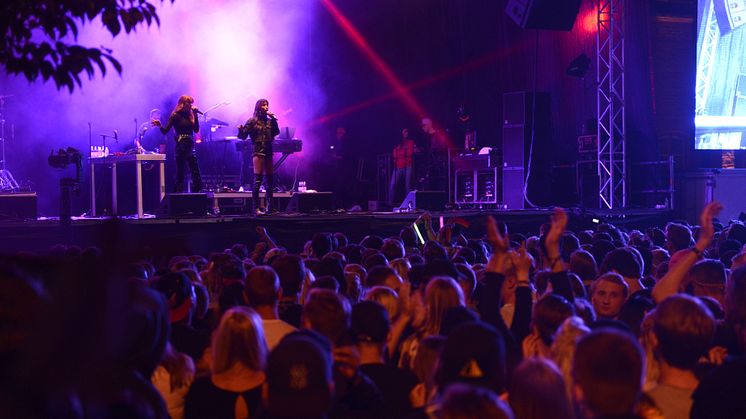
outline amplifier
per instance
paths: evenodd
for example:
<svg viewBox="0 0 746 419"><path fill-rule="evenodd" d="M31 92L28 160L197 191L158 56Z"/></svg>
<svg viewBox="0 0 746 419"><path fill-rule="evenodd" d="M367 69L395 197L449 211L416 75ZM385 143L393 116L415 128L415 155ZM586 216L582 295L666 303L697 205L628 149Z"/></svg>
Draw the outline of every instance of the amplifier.
<svg viewBox="0 0 746 419"><path fill-rule="evenodd" d="M467 155L461 155L453 157L453 170L478 170L496 166L497 164L495 157L491 155L487 154L480 155L476 154L471 154Z"/></svg>

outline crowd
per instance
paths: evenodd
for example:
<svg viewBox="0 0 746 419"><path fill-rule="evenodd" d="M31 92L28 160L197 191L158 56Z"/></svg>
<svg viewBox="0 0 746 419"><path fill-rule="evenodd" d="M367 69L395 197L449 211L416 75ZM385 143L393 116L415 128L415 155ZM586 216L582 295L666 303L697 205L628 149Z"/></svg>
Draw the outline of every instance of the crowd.
<svg viewBox="0 0 746 419"><path fill-rule="evenodd" d="M567 231L568 216L561 208L534 234L508 234L505 226L488 217L485 237L466 239L451 222L435 232L428 214L423 215L425 243L417 242L418 233L407 225L396 237L366 236L358 245L339 233L318 232L299 255L288 253L260 226L261 241L252 249L243 243L210 255L175 256L163 267L144 260L115 266L98 249L58 246L43 255L21 253L0 258L0 417L131 418L518 418L746 418L746 225L736 221L721 224L716 217L722 206L714 202L704 208L698 227L677 222L644 231L624 231L610 224L600 224L595 231Z"/></svg>

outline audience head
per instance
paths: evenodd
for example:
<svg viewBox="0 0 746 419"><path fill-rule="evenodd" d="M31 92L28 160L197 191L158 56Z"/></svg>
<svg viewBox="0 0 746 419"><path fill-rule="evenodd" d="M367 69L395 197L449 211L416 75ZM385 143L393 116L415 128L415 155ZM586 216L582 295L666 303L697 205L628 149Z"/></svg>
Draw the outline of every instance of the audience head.
<svg viewBox="0 0 746 419"><path fill-rule="evenodd" d="M574 418L572 407L567 397L566 384L562 374L551 361L541 358L526 358L518 365L513 372L509 390L509 403L517 418L536 419L547 418L570 419Z"/></svg>
<svg viewBox="0 0 746 419"><path fill-rule="evenodd" d="M440 411L436 417L440 419L513 419L514 416L509 406L504 402L498 398L496 394L486 389L476 386L461 383L457 383L449 386L443 394Z"/></svg>
<svg viewBox="0 0 746 419"><path fill-rule="evenodd" d="M612 250L604 258L599 271L602 275L608 272L616 272L626 278L639 279L642 275L642 266L639 254L634 248L627 247Z"/></svg>
<svg viewBox="0 0 746 419"><path fill-rule="evenodd" d="M314 234L314 235L311 241L311 247L314 257L320 259L324 257L328 253L334 250L332 244L332 237L330 233L324 232L321 232Z"/></svg>
<svg viewBox="0 0 746 419"><path fill-rule="evenodd" d="M706 259L698 262L691 268L688 274L688 278L691 286L691 293L696 296L708 296L714 298L724 304L726 283L726 269L722 262L714 259Z"/></svg>
<svg viewBox="0 0 746 419"><path fill-rule="evenodd" d="M555 294L546 294L537 301L533 307L532 322L542 341L545 345L550 346L554 340L555 335L558 329L566 319L574 315L574 307L564 298Z"/></svg>
<svg viewBox="0 0 746 419"><path fill-rule="evenodd" d="M254 371L264 371L266 361L267 351L261 319L253 310L245 307L238 306L228 310L224 313L218 326L213 335L211 368L213 375L230 370L239 364Z"/></svg>
<svg viewBox="0 0 746 419"><path fill-rule="evenodd" d="M398 294L393 290L384 286L377 286L368 290L365 296L365 301L373 301L383 306L386 310L390 319L394 320L398 317L399 311L399 307Z"/></svg>
<svg viewBox="0 0 746 419"><path fill-rule="evenodd" d="M502 336L491 326L482 322L468 322L456 327L449 335L441 353L439 369L437 375L437 382L441 392L454 382L461 382L478 385L489 389L499 394L506 390L506 379L505 346Z"/></svg>
<svg viewBox="0 0 746 419"><path fill-rule="evenodd" d="M363 301L356 304L352 307L350 332L353 338L358 345L368 345L383 346L387 341L391 327L390 321L386 309L380 304L373 301Z"/></svg>
<svg viewBox="0 0 746 419"><path fill-rule="evenodd" d="M709 349L715 333L715 322L708 308L696 298L683 294L677 294L664 299L656 308L653 315L653 330L657 341L656 350L657 356L668 364L678 369L692 370L697 364L701 356L705 355Z"/></svg>
<svg viewBox="0 0 746 419"><path fill-rule="evenodd" d="M440 328L445 312L450 308L464 305L464 298L461 289L455 281L448 277L436 277L431 279L426 288L425 293L426 316L425 327L426 333L432 335L439 334Z"/></svg>
<svg viewBox="0 0 746 419"><path fill-rule="evenodd" d="M569 270L574 273L585 283L589 283L597 278L598 270L593 255L584 250L577 250L571 254L569 264Z"/></svg>
<svg viewBox="0 0 746 419"><path fill-rule="evenodd" d="M313 289L309 294L302 312L302 322L304 326L322 335L328 339L333 346L337 346L341 343L341 339L349 329L350 315L351 310L349 303L345 298L333 291L325 289Z"/></svg>
<svg viewBox="0 0 746 419"><path fill-rule="evenodd" d="M666 249L672 254L680 250L688 248L694 244L691 230L686 225L675 223L669 223L666 227L665 236L666 234Z"/></svg>
<svg viewBox="0 0 746 419"><path fill-rule="evenodd" d="M438 243L434 241L429 241L424 244L423 249L423 257L425 258L426 262L430 262L438 260L448 260L448 255L446 250L443 246Z"/></svg>
<svg viewBox="0 0 746 419"><path fill-rule="evenodd" d="M381 252L385 255L388 260L393 260L405 257L405 250L402 242L398 240L394 239L385 239L381 248Z"/></svg>
<svg viewBox="0 0 746 419"><path fill-rule="evenodd" d="M306 269L302 259L299 256L287 254L279 257L273 261L272 266L278 276L283 297L297 297L301 290L306 276Z"/></svg>
<svg viewBox="0 0 746 419"><path fill-rule="evenodd" d="M249 306L253 307L270 306L274 307L279 299L280 291L280 286L279 279L275 271L270 266L258 266L251 269L247 275L244 291L246 297L248 301Z"/></svg>
<svg viewBox="0 0 746 419"><path fill-rule="evenodd" d="M365 282L365 286L370 288L380 286L385 286L398 292L398 291L402 284L402 280L396 272L395 270L387 266L376 266L369 270Z"/></svg>
<svg viewBox="0 0 746 419"><path fill-rule="evenodd" d="M400 231L399 236L402 240L405 247L410 248L417 248L417 243L416 234L413 228L409 226L404 226Z"/></svg>
<svg viewBox="0 0 746 419"><path fill-rule="evenodd" d="M573 368L573 377L575 384L575 396L582 406L591 412L591 416L602 417L631 416L641 391L644 355L638 343L630 334L612 328L598 328L580 339L577 345Z"/></svg>
<svg viewBox="0 0 746 419"><path fill-rule="evenodd" d="M629 294L629 287L620 274L613 273L607 273L598 278L591 286L591 302L598 317L607 318L613 318L617 317L621 309Z"/></svg>
<svg viewBox="0 0 746 419"><path fill-rule="evenodd" d="M384 240L380 236L374 235L369 235L364 237L360 244L363 248L379 250L382 248Z"/></svg>
<svg viewBox="0 0 746 419"><path fill-rule="evenodd" d="M294 332L284 337L269 356L267 370L267 394L266 405L271 417L317 417L324 416L332 406L333 393L332 362L329 345L323 337L310 332Z"/></svg>
<svg viewBox="0 0 746 419"><path fill-rule="evenodd" d="M189 322L193 313L196 297L195 297L191 282L185 274L180 272L170 272L162 276L152 283L152 287L163 294L166 300L169 311L169 316L171 323L180 323Z"/></svg>

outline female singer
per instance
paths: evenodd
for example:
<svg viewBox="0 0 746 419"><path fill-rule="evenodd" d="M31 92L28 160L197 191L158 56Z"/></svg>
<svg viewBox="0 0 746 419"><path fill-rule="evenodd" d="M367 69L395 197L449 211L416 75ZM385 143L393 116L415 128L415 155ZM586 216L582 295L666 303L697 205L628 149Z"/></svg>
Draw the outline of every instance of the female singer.
<svg viewBox="0 0 746 419"><path fill-rule="evenodd" d="M194 102L193 98L187 95L182 95L178 100L177 104L170 116L167 124L164 128L158 118L152 121L153 125L158 126L164 135L173 127L176 134L176 149L175 153L176 161L176 177L175 192L180 193L184 191L184 166L188 164L191 172L192 187L191 192L196 193L202 189L202 183L195 150L195 139L194 134L199 132L199 120L197 116L199 110L193 106Z"/></svg>
<svg viewBox="0 0 746 419"><path fill-rule="evenodd" d="M253 115L245 124L238 127L238 137L244 141L250 136L253 146L252 158L254 178L252 196L254 211L256 215L272 212L271 203L273 195L273 175L272 140L280 133L277 119L273 113L269 111L268 99L260 99L256 102ZM260 208L259 192L262 182L262 175L266 174L266 211Z"/></svg>

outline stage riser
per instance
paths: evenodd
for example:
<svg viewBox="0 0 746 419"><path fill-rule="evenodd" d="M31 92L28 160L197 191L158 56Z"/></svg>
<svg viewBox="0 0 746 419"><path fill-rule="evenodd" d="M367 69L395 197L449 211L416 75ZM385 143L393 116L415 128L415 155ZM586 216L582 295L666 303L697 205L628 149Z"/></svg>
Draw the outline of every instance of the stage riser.
<svg viewBox="0 0 746 419"><path fill-rule="evenodd" d="M145 258L165 263L173 255L201 254L207 256L210 252L221 251L235 243L244 243L252 248L259 239L256 232L257 225L265 227L275 242L293 252L298 254L317 231L344 232L355 244L370 233L385 237L398 234L403 226L412 224L422 213L415 212L396 214L294 215L227 217L182 217L136 220L131 219L109 220L91 219L73 220L70 229L61 228L57 221L0 221L0 252L34 251L42 252L59 243L72 244L82 247L99 246L112 257L127 261ZM472 225L464 232L469 237L482 237L485 233L486 215L493 215L499 222L506 222L511 233L537 234L540 225L548 221L551 214L551 210L525 211L484 211L432 212L433 219L459 217L469 221ZM663 225L673 217L668 211L653 211L641 212L627 211L622 219L619 212L613 221L629 229ZM569 228L576 231L593 226L591 218L605 218L598 213L571 214Z"/></svg>

